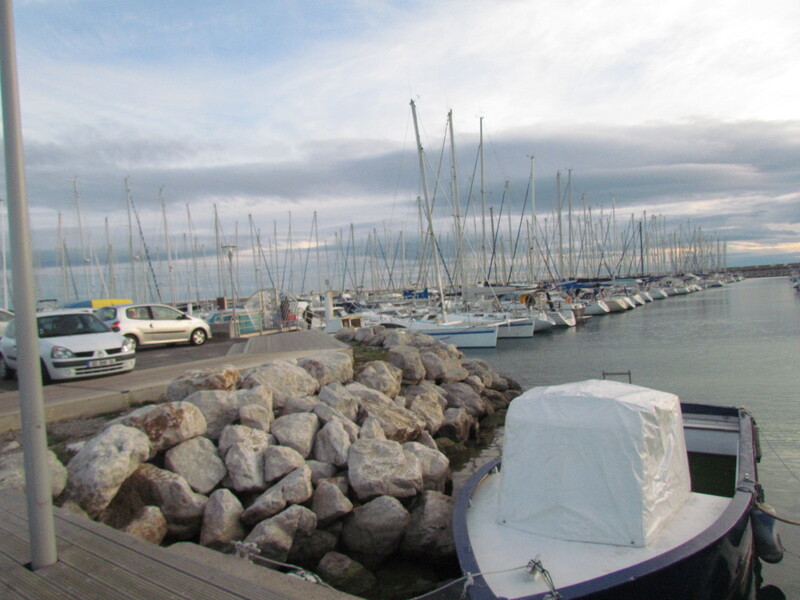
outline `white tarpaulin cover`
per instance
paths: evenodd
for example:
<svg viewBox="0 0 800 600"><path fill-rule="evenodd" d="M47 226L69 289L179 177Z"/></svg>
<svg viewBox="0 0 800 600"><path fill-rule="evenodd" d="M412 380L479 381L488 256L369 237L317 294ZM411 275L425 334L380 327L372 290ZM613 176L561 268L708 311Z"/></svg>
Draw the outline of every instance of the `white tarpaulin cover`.
<svg viewBox="0 0 800 600"><path fill-rule="evenodd" d="M565 385L533 388L512 401L506 418L504 446L502 456L498 519L503 525L558 539L643 547L661 527L669 521L690 495L690 480L679 399L675 395L615 381L589 380Z"/></svg>

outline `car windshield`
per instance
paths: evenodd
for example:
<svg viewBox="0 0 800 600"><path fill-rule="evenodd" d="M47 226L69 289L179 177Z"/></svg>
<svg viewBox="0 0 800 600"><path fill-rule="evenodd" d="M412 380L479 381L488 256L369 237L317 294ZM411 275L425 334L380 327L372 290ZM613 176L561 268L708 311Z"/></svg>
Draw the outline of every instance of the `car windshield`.
<svg viewBox="0 0 800 600"><path fill-rule="evenodd" d="M38 329L40 338L88 334L101 333L110 331L108 327L93 314L89 313L78 313L74 314L65 314L42 316L38 318Z"/></svg>

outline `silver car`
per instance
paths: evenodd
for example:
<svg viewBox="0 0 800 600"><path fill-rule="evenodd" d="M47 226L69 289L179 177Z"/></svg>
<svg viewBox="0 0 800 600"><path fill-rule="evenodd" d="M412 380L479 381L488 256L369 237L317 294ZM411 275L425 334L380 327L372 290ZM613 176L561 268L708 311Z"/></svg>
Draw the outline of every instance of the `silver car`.
<svg viewBox="0 0 800 600"><path fill-rule="evenodd" d="M120 333L133 342L135 347L147 345L183 342L188 342L194 345L202 345L212 336L209 324L205 321L163 304L127 304L108 306L96 309L94 313L113 330Z"/></svg>

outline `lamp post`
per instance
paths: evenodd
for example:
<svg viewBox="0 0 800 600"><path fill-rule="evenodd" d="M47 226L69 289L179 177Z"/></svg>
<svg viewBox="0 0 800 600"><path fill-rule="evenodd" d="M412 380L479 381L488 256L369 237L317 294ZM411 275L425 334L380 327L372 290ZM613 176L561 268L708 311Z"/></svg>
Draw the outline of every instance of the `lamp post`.
<svg viewBox="0 0 800 600"><path fill-rule="evenodd" d="M14 290L13 298L17 324L19 401L22 425L27 507L32 569L36 570L53 564L58 560L47 453L46 424L39 357L35 307L36 303L26 186L16 58L16 48L13 21L12 0L0 0L0 86L2 94L2 110L10 241Z"/></svg>

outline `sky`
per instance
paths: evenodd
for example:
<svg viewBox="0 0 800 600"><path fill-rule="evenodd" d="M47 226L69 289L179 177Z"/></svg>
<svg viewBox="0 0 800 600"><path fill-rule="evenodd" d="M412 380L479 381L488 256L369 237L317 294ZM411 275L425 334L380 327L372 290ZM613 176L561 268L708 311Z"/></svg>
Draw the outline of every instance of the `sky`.
<svg viewBox="0 0 800 600"><path fill-rule="evenodd" d="M792 0L645 3L633 0L503 0L305 1L239 0L232 2L65 0L18 0L14 2L28 197L35 244L43 256L58 251L58 230L70 251L82 244L101 254L110 243L120 257L129 239L127 193L133 199L144 235L154 244L213 236L216 210L224 241L243 251L257 230L264 243L287 247L291 227L293 248L308 246L316 236L332 245L337 237L379 235L386 241L420 232L417 198L422 192L410 102L415 100L429 177L439 171L437 218L453 216L449 137L445 135L448 111L452 110L460 202L474 231L480 208L478 150L482 125L486 206L516 218L532 209L526 198L532 155L535 159L535 207L537 219L554 221L553 205L564 193L568 174L575 208L620 219L660 219L667 231L697 231L725 242L728 266L800 261L800 4Z"/></svg>

